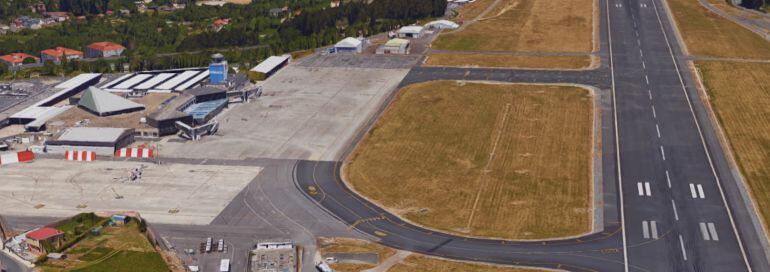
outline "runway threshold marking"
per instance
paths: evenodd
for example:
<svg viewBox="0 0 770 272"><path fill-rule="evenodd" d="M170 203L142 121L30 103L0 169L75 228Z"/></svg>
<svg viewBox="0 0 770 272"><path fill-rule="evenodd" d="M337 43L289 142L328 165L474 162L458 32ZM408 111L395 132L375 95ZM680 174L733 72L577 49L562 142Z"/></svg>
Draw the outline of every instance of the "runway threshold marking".
<svg viewBox="0 0 770 272"><path fill-rule="evenodd" d="M700 222L699 224L703 239L703 240L708 241L717 241L719 240L714 223L709 222L709 223Z"/></svg>
<svg viewBox="0 0 770 272"><path fill-rule="evenodd" d="M642 230L644 239L659 239L657 225L656 221L652 220L653 221L648 221L644 220L646 221L642 221Z"/></svg>
<svg viewBox="0 0 770 272"><path fill-rule="evenodd" d="M690 183L690 189L692 198L696 198L705 199L705 194L703 188L701 184L697 184Z"/></svg>
<svg viewBox="0 0 770 272"><path fill-rule="evenodd" d="M639 197L640 196L651 196L651 193L650 182L638 182L637 184Z"/></svg>

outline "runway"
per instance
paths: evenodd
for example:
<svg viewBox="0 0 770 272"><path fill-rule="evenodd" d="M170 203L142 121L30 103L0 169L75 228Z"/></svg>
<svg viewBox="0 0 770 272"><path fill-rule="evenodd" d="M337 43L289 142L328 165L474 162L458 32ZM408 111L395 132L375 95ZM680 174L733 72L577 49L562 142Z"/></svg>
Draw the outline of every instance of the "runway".
<svg viewBox="0 0 770 272"><path fill-rule="evenodd" d="M340 176L341 162L299 162L294 173L298 188L327 211L349 225L389 246L448 258L566 269L572 271L770 271L766 254L760 242L761 237L740 194L732 169L728 165L693 81L669 17L667 8L662 0L601 0L601 68L587 71L558 71L419 67L413 68L400 86L439 79L461 80L485 80L540 83L574 83L594 86L603 90L601 103L610 110L603 117L603 177L605 230L581 238L542 242L519 242L465 238L426 230L403 221L357 195L347 188Z"/></svg>

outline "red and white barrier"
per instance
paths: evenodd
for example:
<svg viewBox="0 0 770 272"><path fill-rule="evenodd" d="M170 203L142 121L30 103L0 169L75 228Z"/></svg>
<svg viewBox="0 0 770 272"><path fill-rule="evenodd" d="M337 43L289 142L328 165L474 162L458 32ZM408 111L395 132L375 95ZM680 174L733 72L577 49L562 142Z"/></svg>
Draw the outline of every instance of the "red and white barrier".
<svg viewBox="0 0 770 272"><path fill-rule="evenodd" d="M34 153L30 151L21 151L23 152L10 153L0 154L0 165L12 164L17 163L34 161L35 157Z"/></svg>
<svg viewBox="0 0 770 272"><path fill-rule="evenodd" d="M153 149L147 148L122 148L116 152L115 156L117 157L140 158L153 158L154 154Z"/></svg>
<svg viewBox="0 0 770 272"><path fill-rule="evenodd" d="M96 158L96 153L92 151L65 151L65 160L74 161L88 161L86 162L94 161Z"/></svg>

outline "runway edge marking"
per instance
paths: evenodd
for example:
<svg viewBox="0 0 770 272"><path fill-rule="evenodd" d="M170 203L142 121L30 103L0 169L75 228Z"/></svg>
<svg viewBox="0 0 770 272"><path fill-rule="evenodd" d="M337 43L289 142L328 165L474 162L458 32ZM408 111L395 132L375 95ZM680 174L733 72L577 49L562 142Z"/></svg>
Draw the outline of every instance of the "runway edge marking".
<svg viewBox="0 0 770 272"><path fill-rule="evenodd" d="M607 23L608 44L609 54L609 61L611 77L611 86L613 110L614 127L615 137L616 161L616 166L618 182L618 190L620 209L623 252L624 271L629 272L628 257L628 251L625 223L624 204L621 171L620 162L619 135L615 89L615 78L613 56L610 10L609 5L609 0L605 0L606 15Z"/></svg>

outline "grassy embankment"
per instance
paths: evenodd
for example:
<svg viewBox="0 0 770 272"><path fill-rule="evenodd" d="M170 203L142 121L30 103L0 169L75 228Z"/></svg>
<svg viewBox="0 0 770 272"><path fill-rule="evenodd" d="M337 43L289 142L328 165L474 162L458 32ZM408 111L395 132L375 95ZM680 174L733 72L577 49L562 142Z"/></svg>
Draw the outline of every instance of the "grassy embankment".
<svg viewBox="0 0 770 272"><path fill-rule="evenodd" d="M463 235L495 237L510 239L539 239L583 234L591 230L591 167L593 106L589 91L576 87L468 83L463 85L453 81L438 81L407 86L356 150L346 170L347 179L356 190L397 214L411 221L431 228Z"/></svg>
<svg viewBox="0 0 770 272"><path fill-rule="evenodd" d="M462 54L439 52L430 54L427 65L499 67L547 68L571 69L586 68L591 64L591 57L586 54L593 51L594 0L539 1L533 0L501 0L490 13L462 30L441 34L434 42L431 48L440 50L467 51ZM560 56L501 54L490 54L484 51L509 52L585 53L585 56ZM467 21L466 12L478 17L481 8L474 5L461 9L461 17ZM494 0L478 4L492 4Z"/></svg>
<svg viewBox="0 0 770 272"><path fill-rule="evenodd" d="M161 256L139 230L138 222L132 219L127 225L116 227L104 227L99 235L88 235L71 247L63 252L68 256L64 260L49 260L38 266L42 271L100 272L105 271L126 272L135 271L140 267L142 271L151 272L166 272L170 269ZM59 228L69 235L79 232L90 230L93 225L88 222L79 222L71 221Z"/></svg>
<svg viewBox="0 0 770 272"><path fill-rule="evenodd" d="M482 264L451 261L413 254L398 264L389 269L388 272L423 272L427 271L456 272L530 272L537 272L550 271L547 270L507 267Z"/></svg>
<svg viewBox="0 0 770 272"><path fill-rule="evenodd" d="M770 63L734 61L725 60L717 61L704 61L695 61L695 66L701 74L708 96L707 101L712 107L726 137L738 165L750 189L758 210L763 218L766 226L770 223L770 145L770 76ZM690 54L696 56L758 60L770 60L770 42L737 24L710 12L698 4L697 0L669 0L670 6L680 32Z"/></svg>
<svg viewBox="0 0 770 272"><path fill-rule="evenodd" d="M332 253L377 253L380 262L395 254L395 250L384 246L366 241L346 238L319 238L318 241L319 249L322 256ZM355 272L373 268L377 265L361 263L335 263L330 265L334 271L347 272Z"/></svg>

